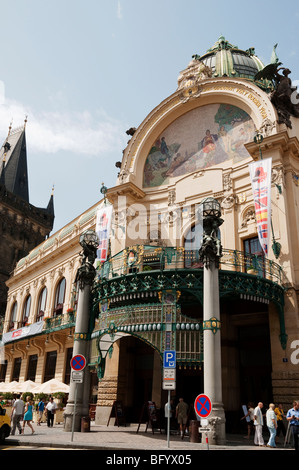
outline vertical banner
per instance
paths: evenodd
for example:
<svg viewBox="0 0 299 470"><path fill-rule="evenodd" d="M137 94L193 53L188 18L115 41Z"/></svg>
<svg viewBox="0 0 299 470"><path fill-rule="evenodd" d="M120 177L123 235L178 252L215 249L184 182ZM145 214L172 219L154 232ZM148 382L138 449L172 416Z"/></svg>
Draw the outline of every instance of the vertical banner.
<svg viewBox="0 0 299 470"><path fill-rule="evenodd" d="M110 203L109 205L105 205L97 209L96 226L96 232L98 236L99 240L99 245L97 251L97 261L101 262L105 262L107 259L108 250L110 234L111 223L113 206Z"/></svg>
<svg viewBox="0 0 299 470"><path fill-rule="evenodd" d="M269 244L270 240L271 208L271 186L272 164L272 158L269 158L253 162L249 164L250 175L256 214L257 227L260 244L266 256L268 255Z"/></svg>

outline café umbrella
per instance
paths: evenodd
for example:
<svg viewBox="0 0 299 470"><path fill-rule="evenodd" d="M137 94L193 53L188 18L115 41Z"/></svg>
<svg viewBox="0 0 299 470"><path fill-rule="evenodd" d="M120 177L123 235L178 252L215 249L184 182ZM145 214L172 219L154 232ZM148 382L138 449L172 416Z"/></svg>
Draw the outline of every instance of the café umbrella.
<svg viewBox="0 0 299 470"><path fill-rule="evenodd" d="M15 392L19 392L23 393L26 392L30 392L35 393L35 389L39 385L34 382L30 380L26 380L28 381L18 383L14 386L13 391Z"/></svg>
<svg viewBox="0 0 299 470"><path fill-rule="evenodd" d="M0 384L0 391L3 392L15 392L15 386L16 388L19 384L20 383L16 381L12 381L14 382L7 383L2 386Z"/></svg>
<svg viewBox="0 0 299 470"><path fill-rule="evenodd" d="M50 394L60 392L69 393L69 389L70 389L69 385L66 384L56 379L52 379L48 381L38 385L37 386L34 390L34 393L41 393Z"/></svg>

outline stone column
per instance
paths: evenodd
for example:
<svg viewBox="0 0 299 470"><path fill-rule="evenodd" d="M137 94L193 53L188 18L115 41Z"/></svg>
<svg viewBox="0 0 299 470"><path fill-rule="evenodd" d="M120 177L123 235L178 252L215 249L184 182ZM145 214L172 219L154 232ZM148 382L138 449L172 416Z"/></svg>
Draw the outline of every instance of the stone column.
<svg viewBox="0 0 299 470"><path fill-rule="evenodd" d="M203 291L203 332L204 354L204 392L210 399L212 403L212 411L208 418L210 431L208 435L210 444L223 444L225 441L225 418L222 400L221 333L219 294L219 261L222 254L222 249L220 241L218 237L218 230L223 221L220 217L221 213L219 203L212 198L208 198L202 204L203 241L201 249L199 251L199 256L204 265L203 280L204 284Z"/></svg>
<svg viewBox="0 0 299 470"><path fill-rule="evenodd" d="M78 282L79 290L74 339L73 357L77 355L83 355L86 360L86 364L89 362L90 336L90 315L89 311L90 305L90 291L95 275L95 269L93 265L96 255L96 250L98 243L95 232L91 231L87 231L82 234L80 238L80 243L83 248L83 256L81 266L78 270L75 282ZM71 381L69 396L64 416L64 431L68 432L81 430L81 418L89 415L90 372L88 367L87 364L83 370L83 383L75 383Z"/></svg>
<svg viewBox="0 0 299 470"><path fill-rule="evenodd" d="M220 320L219 297L218 270L214 263L211 263L210 268L204 267L204 294L203 331L204 355L204 392L210 399L212 403L212 411L209 417L209 426L212 430L209 436L209 442L212 444L223 444L225 441L225 418L222 400L221 340L221 335L220 331L221 325Z"/></svg>

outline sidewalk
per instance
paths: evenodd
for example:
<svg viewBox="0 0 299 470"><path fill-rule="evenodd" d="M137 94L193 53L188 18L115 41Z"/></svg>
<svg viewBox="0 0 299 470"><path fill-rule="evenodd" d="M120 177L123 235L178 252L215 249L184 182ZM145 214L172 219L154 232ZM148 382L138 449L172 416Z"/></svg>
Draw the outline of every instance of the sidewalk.
<svg viewBox="0 0 299 470"><path fill-rule="evenodd" d="M137 434L137 425L132 425L125 427L98 425L91 421L90 432L74 432L72 437L72 433L63 431L63 424L57 424L52 428L48 428L44 422L40 427L33 423L35 432L32 436L30 429L26 426L24 435L19 435L17 430L15 436L10 436L4 441L8 444L12 444L23 446L33 445L50 448L90 449L111 451L120 450L135 450L158 451L175 450L184 452L198 450L270 450L275 453L278 450L293 450L293 447L283 447L283 438L280 438L276 449L255 446L253 442L253 435L249 441L242 436L238 435L226 435L227 441L225 445L213 445L207 444L204 435L202 443L191 443L188 435L182 440L180 436L171 434L168 448L167 435L157 431L153 434L150 428L145 433L145 424L141 425ZM266 444L268 438L268 434L263 436Z"/></svg>

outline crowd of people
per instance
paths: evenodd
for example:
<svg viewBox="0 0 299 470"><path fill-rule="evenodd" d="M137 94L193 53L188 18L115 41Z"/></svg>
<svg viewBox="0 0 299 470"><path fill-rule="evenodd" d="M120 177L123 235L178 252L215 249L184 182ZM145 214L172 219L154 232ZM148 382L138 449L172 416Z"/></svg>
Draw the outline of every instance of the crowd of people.
<svg viewBox="0 0 299 470"><path fill-rule="evenodd" d="M248 429L248 433L245 437L249 439L252 432L254 432L254 444L257 446L265 446L271 448L277 448L276 440L281 434L285 439L287 434L286 424L290 432L289 436L290 440L292 439L295 450L299 451L299 401L294 401L292 406L285 415L282 404L275 405L274 403L270 403L267 410L264 412L264 405L261 401L255 406L251 401L248 405L247 412L242 418L247 420ZM171 428L177 428L182 436L188 433L188 418L189 408L182 397L175 407L172 400L165 404L165 429L167 429L167 421L169 415ZM270 434L266 444L263 435L264 425Z"/></svg>
<svg viewBox="0 0 299 470"><path fill-rule="evenodd" d="M32 425L33 417L33 402L28 394L24 403L21 394L18 394L12 404L11 425L11 435L15 435L16 430L17 428L20 434L24 434L26 424L31 429L32 435L35 431ZM54 397L50 397L47 404L44 398L40 400L37 406L38 416L37 426L41 425L42 418L45 414L47 421L47 427L53 427L55 413L57 406L53 398ZM23 422L23 425L20 423Z"/></svg>
<svg viewBox="0 0 299 470"><path fill-rule="evenodd" d="M266 412L263 412L264 404L260 401L255 408L252 402L248 404L248 412L240 419L246 419L248 427L248 435L246 436L249 440L252 431L254 430L254 444L257 446L266 446L272 448L276 448L276 439L281 433L285 439L287 432L285 422L286 421L291 432L295 450L299 451L299 401L293 401L293 407L288 410L285 415L282 404L277 405L270 403ZM265 424L269 432L269 438L266 445L263 436L263 428Z"/></svg>

